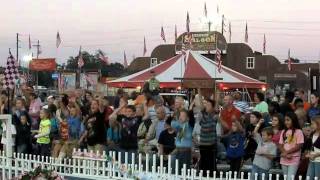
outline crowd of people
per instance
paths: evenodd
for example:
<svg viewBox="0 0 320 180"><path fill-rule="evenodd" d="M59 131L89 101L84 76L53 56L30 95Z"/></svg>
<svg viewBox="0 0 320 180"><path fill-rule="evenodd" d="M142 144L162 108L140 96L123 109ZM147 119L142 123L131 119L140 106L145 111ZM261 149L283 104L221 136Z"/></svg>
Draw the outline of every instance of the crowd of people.
<svg viewBox="0 0 320 180"><path fill-rule="evenodd" d="M307 103L304 91L300 90L293 92L287 91L284 98L278 98L266 99L263 92L255 92L254 97L255 107L250 107L248 102L242 100L242 93L237 91L226 94L221 102L203 96L199 88L194 96L193 94L188 104L183 97L177 97L173 100L168 100L156 93L144 91L140 94L136 93L127 94L120 88L112 101L109 97L97 96L88 91L71 97L66 94L62 94L58 96L48 96L44 102L32 91L9 102L7 91L1 92L0 103L0 114L12 114L15 128L15 151L19 153L36 154L59 158L72 157L73 148L89 149L95 152L112 151L135 153L155 153L163 156L166 162L168 155L179 160L179 169L184 163L188 168L197 166L206 173L209 169L211 177L217 167L217 163L229 163L231 172L239 172L244 163L252 163L252 174L267 174L271 168L281 168L284 175L320 177L320 111L319 96L316 92L311 94L311 101ZM200 153L198 158L196 155L197 149Z"/></svg>

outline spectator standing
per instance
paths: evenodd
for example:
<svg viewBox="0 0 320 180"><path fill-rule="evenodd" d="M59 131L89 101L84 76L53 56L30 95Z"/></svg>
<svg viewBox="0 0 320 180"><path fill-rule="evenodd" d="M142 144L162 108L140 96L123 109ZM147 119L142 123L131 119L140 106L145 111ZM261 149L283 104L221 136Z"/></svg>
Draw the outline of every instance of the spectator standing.
<svg viewBox="0 0 320 180"><path fill-rule="evenodd" d="M293 102L294 97L294 93L291 91L287 91L285 94L283 101L283 102L280 103L280 113L284 116L289 112L294 112L292 107L293 107L291 103Z"/></svg>
<svg viewBox="0 0 320 180"><path fill-rule="evenodd" d="M106 129L108 129L110 123L109 122L109 116L113 113L113 109L110 106L109 101L107 97L103 97L102 99L102 103L104 115L104 120Z"/></svg>
<svg viewBox="0 0 320 180"><path fill-rule="evenodd" d="M20 122L16 124L16 132L17 132L15 140L16 140L15 146L16 144L17 153L21 153L28 154L30 153L31 143L31 127L29 123L27 122L30 122L29 116L26 112L22 112L20 115L20 119L19 117Z"/></svg>
<svg viewBox="0 0 320 180"><path fill-rule="evenodd" d="M39 115L41 108L41 101L37 96L36 94L32 93L30 95L30 102L29 111L29 115L31 119L31 129L33 130L37 130L39 127Z"/></svg>
<svg viewBox="0 0 320 180"><path fill-rule="evenodd" d="M306 100L305 94L304 90L300 89L299 89L295 91L295 98L298 98L303 100L303 108L307 113L308 109L309 111L310 105Z"/></svg>
<svg viewBox="0 0 320 180"><path fill-rule="evenodd" d="M296 100L295 98L294 105L295 109L295 113L297 116L299 121L300 127L303 127L306 122L308 122L307 116L307 112L304 109L304 107L303 100L299 98L297 98Z"/></svg>
<svg viewBox="0 0 320 180"><path fill-rule="evenodd" d="M262 174L265 174L265 179L268 179L268 175L269 171L272 166L273 162L272 160L276 157L277 153L277 147L272 141L273 133L273 129L270 127L264 128L261 133L262 135L258 132L261 126L263 125L264 121L260 120L253 133L254 134L254 138L256 142L258 145L253 162L252 171L252 175L251 179L255 179L255 175L257 172L258 176L258 179L262 179Z"/></svg>
<svg viewBox="0 0 320 180"><path fill-rule="evenodd" d="M120 149L119 145L121 138L121 126L120 122L116 121L117 120L113 120L108 122L110 123L108 130L107 131L107 147L108 151L119 151Z"/></svg>
<svg viewBox="0 0 320 180"><path fill-rule="evenodd" d="M149 129L145 139L144 143L146 147L144 148L146 153L150 151L155 147L157 147L158 142L160 134L164 129L165 131L165 125L166 115L165 108L162 106L161 106L156 109L156 118L152 123Z"/></svg>
<svg viewBox="0 0 320 180"><path fill-rule="evenodd" d="M269 113L268 109L268 105L264 100L265 98L263 93L259 92L258 92L254 94L254 101L256 104L256 105L253 111L256 111L262 114Z"/></svg>
<svg viewBox="0 0 320 180"><path fill-rule="evenodd" d="M311 125L314 130L314 131L311 137L311 145L310 152L305 156L310 159L310 161L308 167L307 176L311 177L310 178L310 179L314 179L316 177L320 178L320 116L315 116L312 118Z"/></svg>
<svg viewBox="0 0 320 180"><path fill-rule="evenodd" d="M186 164L187 169L189 169L191 164L191 160L192 140L192 134L195 122L194 116L192 111L181 110L178 114L179 114L179 119L177 120L172 121L171 125L175 130L177 134L176 141L175 139L175 144L176 148L172 154L176 157L175 158L179 160L179 169L181 169L183 164Z"/></svg>
<svg viewBox="0 0 320 180"><path fill-rule="evenodd" d="M319 97L318 93L314 92L311 95L311 106L308 111L307 113L308 117L309 120L313 118L314 116L319 115L320 115L320 110Z"/></svg>
<svg viewBox="0 0 320 180"><path fill-rule="evenodd" d="M208 99L204 101L204 111L200 112L198 118L199 118L200 132L200 138L199 145L201 159L200 160L200 169L204 171L205 172L210 171L210 176L212 176L214 171L216 170L216 163L217 151L216 153L217 145L217 132L216 132L218 117L215 113L215 101L213 100Z"/></svg>
<svg viewBox="0 0 320 180"><path fill-rule="evenodd" d="M42 109L40 112L40 121L39 130L36 136L35 137L37 140L38 150L38 154L42 156L49 156L50 154L50 136L49 138L51 124L50 119L50 114L49 110L45 109Z"/></svg>
<svg viewBox="0 0 320 180"><path fill-rule="evenodd" d="M293 112L288 112L285 116L285 128L282 132L281 137L279 142L280 146L281 156L280 163L282 167L283 173L283 175L287 175L288 178L295 176L298 169L299 164L301 156L301 149L303 145L304 141L304 136L302 131L301 131L297 117Z"/></svg>
<svg viewBox="0 0 320 180"><path fill-rule="evenodd" d="M246 101L242 101L242 95L240 91L236 91L235 93L234 91L233 97L234 101L233 104L241 113L245 114L249 112L250 112L249 105Z"/></svg>
<svg viewBox="0 0 320 180"><path fill-rule="evenodd" d="M227 156L229 163L231 172L239 172L242 163L243 157L245 153L244 151L245 133L243 128L239 121L233 121L232 124L231 130L228 135L227 138L227 149L226 147L227 152Z"/></svg>
<svg viewBox="0 0 320 180"><path fill-rule="evenodd" d="M175 130L171 127L171 124L172 118L170 117L165 120L165 130L161 132L159 138L158 142L159 146L159 155L164 155L165 159L167 159L167 155L169 155L175 148L175 142L176 134Z"/></svg>
<svg viewBox="0 0 320 180"><path fill-rule="evenodd" d="M91 110L90 114L86 123L86 133L85 133L87 141L89 151L91 150L95 152L100 151L98 152L102 153L104 149L104 145L106 141L105 134L104 118L103 113L100 112L100 110L99 101L95 100L93 100L91 104Z"/></svg>
<svg viewBox="0 0 320 180"><path fill-rule="evenodd" d="M227 94L224 98L224 106L220 114L220 120L224 133L226 133L231 130L232 126L233 119L240 121L241 112L233 105L233 100L232 96L228 95Z"/></svg>

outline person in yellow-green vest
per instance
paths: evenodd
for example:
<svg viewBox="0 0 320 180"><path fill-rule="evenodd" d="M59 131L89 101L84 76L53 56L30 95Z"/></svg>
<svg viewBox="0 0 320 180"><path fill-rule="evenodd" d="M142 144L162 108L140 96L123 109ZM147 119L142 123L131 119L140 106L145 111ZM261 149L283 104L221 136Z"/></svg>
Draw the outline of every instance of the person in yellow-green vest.
<svg viewBox="0 0 320 180"><path fill-rule="evenodd" d="M37 140L37 146L38 154L42 156L50 156L50 137L49 137L51 125L50 117L50 113L48 109L42 109L40 112L40 119L41 119L38 132L37 131L37 135L35 135L35 137Z"/></svg>

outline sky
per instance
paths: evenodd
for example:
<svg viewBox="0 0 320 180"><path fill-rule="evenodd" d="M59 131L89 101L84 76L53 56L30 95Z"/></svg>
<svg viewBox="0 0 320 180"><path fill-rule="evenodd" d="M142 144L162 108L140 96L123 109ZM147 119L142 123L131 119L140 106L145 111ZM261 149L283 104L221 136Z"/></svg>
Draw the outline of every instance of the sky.
<svg viewBox="0 0 320 180"><path fill-rule="evenodd" d="M228 26L230 21L232 33L232 42L244 42L245 23L248 22L249 45L256 51L262 52L263 34L266 35L267 54L275 55L279 59L286 59L290 47L292 56L307 62L314 62L320 60L320 0L314 0L195 0L49 0L0 0L0 66L5 64L9 47L15 56L16 49L16 33L19 33L20 44L19 53L19 60L32 53L28 48L28 41L29 33L33 45L39 40L43 52L40 57L55 57L58 63L64 63L69 56L77 56L81 44L83 50L94 53L99 49L103 50L112 61L122 63L125 50L129 63L134 57L143 56L143 38L146 37L147 57L151 53L154 47L164 43L160 36L160 28L164 27L167 43L174 43L174 26L177 25L178 33L183 33L186 28L185 24L187 11L189 11L191 24L190 31L208 31L207 20L204 16L204 5L206 1L209 20L213 22L213 29L221 31L221 17L224 13L226 25L226 37L228 41ZM55 46L57 32L59 30L62 42L58 50ZM32 48L34 55L37 48Z"/></svg>

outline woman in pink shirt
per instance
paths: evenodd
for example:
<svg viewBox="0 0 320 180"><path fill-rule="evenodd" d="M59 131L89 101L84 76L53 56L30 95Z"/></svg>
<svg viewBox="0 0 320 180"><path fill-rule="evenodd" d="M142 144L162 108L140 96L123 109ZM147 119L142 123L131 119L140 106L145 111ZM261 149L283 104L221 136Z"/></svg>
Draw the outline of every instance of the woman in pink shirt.
<svg viewBox="0 0 320 180"><path fill-rule="evenodd" d="M299 164L301 156L301 149L304 142L304 136L302 131L300 128L299 122L297 117L295 113L291 112L288 112L285 117L285 129L282 131L279 143L280 145L281 156L280 163L282 167L283 173L283 175L285 175L290 179L295 176L298 169Z"/></svg>

